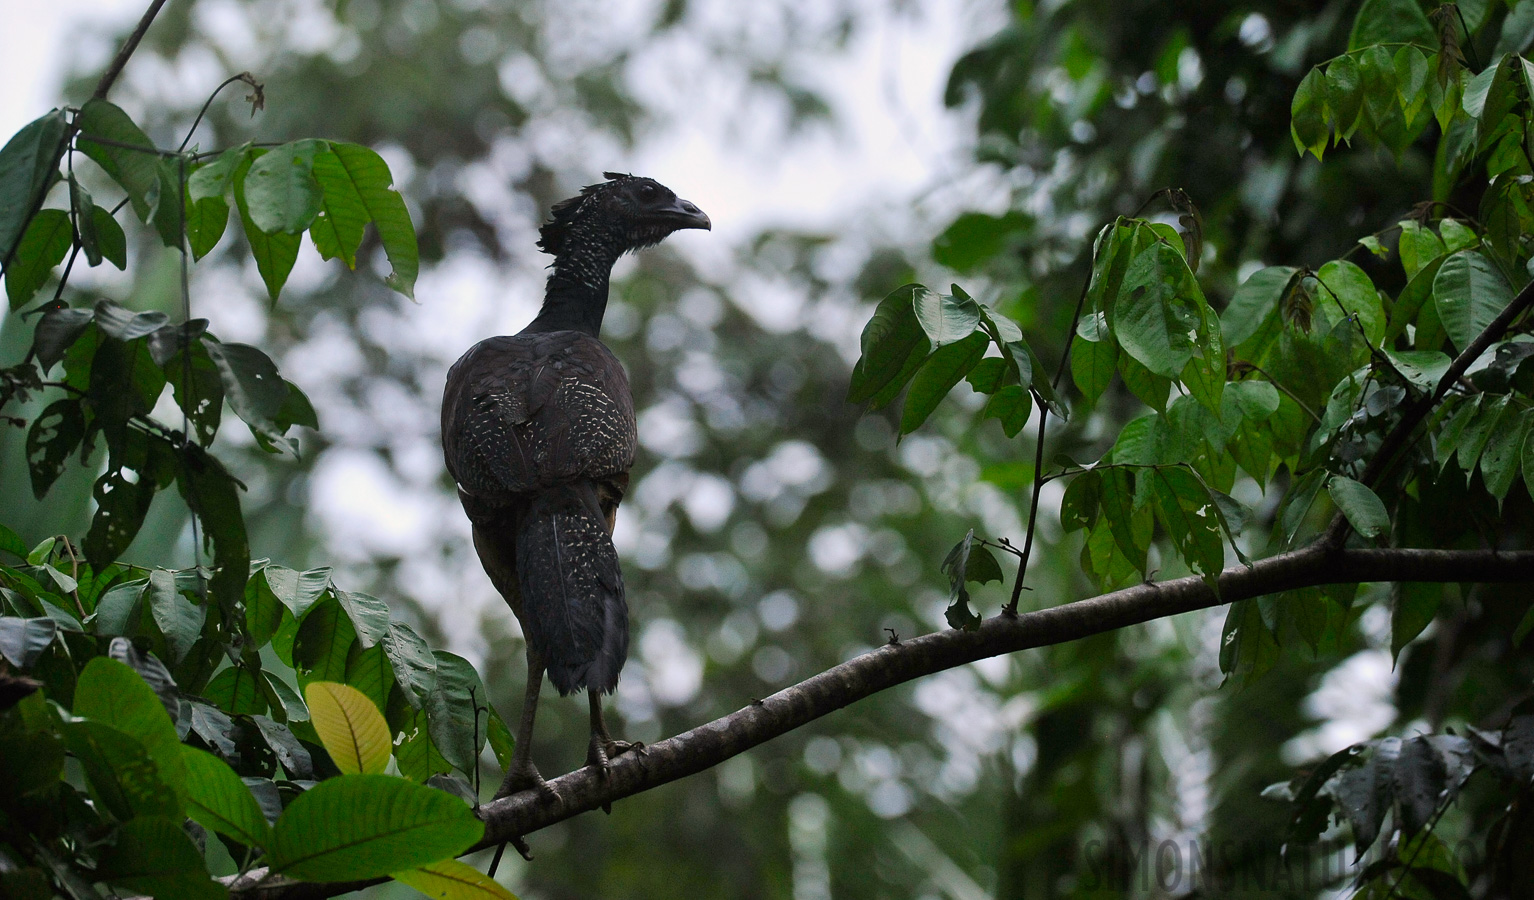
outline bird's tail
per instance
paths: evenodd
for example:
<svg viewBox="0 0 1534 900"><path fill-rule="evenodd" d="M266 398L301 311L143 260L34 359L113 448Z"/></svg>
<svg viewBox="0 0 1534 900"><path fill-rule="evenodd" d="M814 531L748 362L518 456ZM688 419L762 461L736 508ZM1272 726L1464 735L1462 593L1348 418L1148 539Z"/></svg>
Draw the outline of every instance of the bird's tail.
<svg viewBox="0 0 1534 900"><path fill-rule="evenodd" d="M588 687L606 693L614 690L628 650L628 615L618 558L601 507L597 484L588 480L538 491L522 511L516 526L516 567L523 608L522 623L531 645L543 654L549 678L561 695Z"/></svg>

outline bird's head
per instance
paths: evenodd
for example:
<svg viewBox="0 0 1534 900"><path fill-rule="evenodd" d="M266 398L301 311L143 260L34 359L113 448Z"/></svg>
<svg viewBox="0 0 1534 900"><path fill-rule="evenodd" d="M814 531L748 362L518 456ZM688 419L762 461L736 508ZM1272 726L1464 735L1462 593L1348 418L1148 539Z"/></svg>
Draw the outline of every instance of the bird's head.
<svg viewBox="0 0 1534 900"><path fill-rule="evenodd" d="M552 209L552 220L540 229L539 249L559 257L574 245L577 236L619 254L654 245L675 231L692 228L711 230L711 220L695 204L677 197L673 191L650 178L609 172L603 174L607 181L583 188L579 195L557 203Z"/></svg>

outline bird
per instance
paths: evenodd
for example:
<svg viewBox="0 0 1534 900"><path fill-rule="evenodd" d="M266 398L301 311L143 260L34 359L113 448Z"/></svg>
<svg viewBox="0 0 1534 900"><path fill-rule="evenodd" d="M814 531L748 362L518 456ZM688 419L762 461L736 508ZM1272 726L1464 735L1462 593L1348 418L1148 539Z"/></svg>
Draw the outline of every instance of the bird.
<svg viewBox="0 0 1534 900"><path fill-rule="evenodd" d="M518 334L490 337L475 344L448 371L442 406L442 441L446 465L472 527L473 544L482 566L519 621L526 639L527 683L513 757L496 797L531 788L550 789L530 758L531 739L544 673L562 697L585 689L589 697L590 729L587 764L606 772L610 758L637 747L611 738L603 720L601 695L614 692L628 652L629 626L623 579L611 534L636 455L637 427L626 371L598 336L607 304L612 265L625 253L653 246L680 229L712 230L707 214L651 178L605 171L604 180L553 206L550 220L541 226L538 247L553 256L541 310Z"/></svg>

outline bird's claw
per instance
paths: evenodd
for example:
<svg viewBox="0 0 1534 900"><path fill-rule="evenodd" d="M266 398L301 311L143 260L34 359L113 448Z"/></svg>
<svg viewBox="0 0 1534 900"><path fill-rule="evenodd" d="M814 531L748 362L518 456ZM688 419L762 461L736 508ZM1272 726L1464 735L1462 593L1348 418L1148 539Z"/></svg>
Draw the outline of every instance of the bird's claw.
<svg viewBox="0 0 1534 900"><path fill-rule="evenodd" d="M500 787L496 793L494 799L499 799L528 790L536 790L556 800L560 798L558 790L541 776L536 767L529 762L525 767L514 764L507 772Z"/></svg>

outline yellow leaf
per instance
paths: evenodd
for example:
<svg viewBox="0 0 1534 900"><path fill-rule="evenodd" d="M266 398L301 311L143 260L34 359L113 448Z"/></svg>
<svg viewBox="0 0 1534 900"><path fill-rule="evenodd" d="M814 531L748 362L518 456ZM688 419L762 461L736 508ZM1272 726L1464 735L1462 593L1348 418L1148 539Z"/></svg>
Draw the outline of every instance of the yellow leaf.
<svg viewBox="0 0 1534 900"><path fill-rule="evenodd" d="M305 695L314 728L337 767L346 774L381 774L388 764L392 747L391 735L384 718L371 699L355 688L334 682L316 681L305 687Z"/></svg>
<svg viewBox="0 0 1534 900"><path fill-rule="evenodd" d="M414 888L429 897L445 900L490 900L495 897L501 900L518 900L515 896L507 889L472 867L456 860L446 860L418 868L392 874L391 877Z"/></svg>

